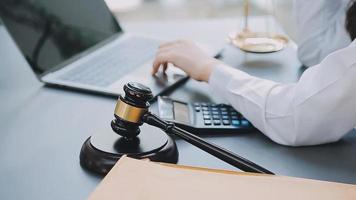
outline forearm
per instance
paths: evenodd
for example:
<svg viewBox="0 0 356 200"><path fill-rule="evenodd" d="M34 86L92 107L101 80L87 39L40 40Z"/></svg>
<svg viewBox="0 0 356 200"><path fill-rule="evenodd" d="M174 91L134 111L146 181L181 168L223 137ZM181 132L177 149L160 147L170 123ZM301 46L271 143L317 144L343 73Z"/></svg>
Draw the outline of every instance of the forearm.
<svg viewBox="0 0 356 200"><path fill-rule="evenodd" d="M305 145L311 145L332 142L339 139L356 125L356 92L356 68L352 67L354 60L337 62L344 57L350 56L356 51L355 47L331 56L319 65L307 70L303 75L298 83L294 84L283 84L257 78L235 69L225 66L220 66L215 68L209 80L209 84L212 91L226 99L236 109L252 122L254 126L274 141L281 144L294 146Z"/></svg>
<svg viewBox="0 0 356 200"><path fill-rule="evenodd" d="M280 124L277 124L277 127L271 128L275 121L270 124L269 117L274 118L267 114L267 110L270 110L275 105L267 105L269 104L270 95L273 90L281 85L281 84L274 82L257 78L249 75L241 71L225 66L221 65L215 68L209 80L209 85L211 90L214 95L217 95L223 98L228 102L245 117L258 129L272 140L280 144L289 145L294 145L291 140L294 138L295 131L291 129L285 132L285 127L295 127L292 120L288 118L286 113L281 117L277 119ZM279 104L282 100L278 100Z"/></svg>

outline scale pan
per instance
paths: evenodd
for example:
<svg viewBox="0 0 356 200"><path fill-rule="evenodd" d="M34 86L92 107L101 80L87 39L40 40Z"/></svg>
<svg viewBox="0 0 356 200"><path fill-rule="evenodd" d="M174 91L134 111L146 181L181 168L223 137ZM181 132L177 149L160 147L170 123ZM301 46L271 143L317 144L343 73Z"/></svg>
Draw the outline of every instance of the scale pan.
<svg viewBox="0 0 356 200"><path fill-rule="evenodd" d="M288 38L282 35L265 33L261 32L255 32L245 31L241 33L233 33L229 35L229 39L231 43L242 50L247 52L260 53L269 53L276 52L282 50L286 46L288 42Z"/></svg>

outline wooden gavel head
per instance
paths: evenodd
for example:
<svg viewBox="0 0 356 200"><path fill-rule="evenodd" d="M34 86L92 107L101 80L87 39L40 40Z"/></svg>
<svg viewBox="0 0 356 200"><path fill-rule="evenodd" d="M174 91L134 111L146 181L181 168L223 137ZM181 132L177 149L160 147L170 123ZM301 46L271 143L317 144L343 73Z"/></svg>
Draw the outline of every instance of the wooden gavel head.
<svg viewBox="0 0 356 200"><path fill-rule="evenodd" d="M153 97L152 92L149 88L139 83L132 82L125 84L124 88L125 96L120 95L116 105L114 114L115 118L111 123L111 128L112 126L113 131L122 136L126 139L131 140L135 138L140 132L139 126L143 125L142 119L143 115L148 112L148 109L150 105L149 102Z"/></svg>

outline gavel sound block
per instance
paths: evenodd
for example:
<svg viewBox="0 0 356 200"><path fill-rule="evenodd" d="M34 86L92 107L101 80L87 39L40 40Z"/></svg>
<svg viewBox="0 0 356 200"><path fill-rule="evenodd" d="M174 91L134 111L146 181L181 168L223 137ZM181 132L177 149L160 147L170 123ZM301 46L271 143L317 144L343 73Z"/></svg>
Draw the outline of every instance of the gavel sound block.
<svg viewBox="0 0 356 200"><path fill-rule="evenodd" d="M176 145L170 135L174 135L212 155L244 171L260 173L273 174L272 172L246 159L224 149L208 142L195 135L175 126L174 123L168 122L149 112L149 100L153 98L151 90L147 87L138 83L129 83L124 86L125 96L120 96L117 103L114 114L115 118L111 123L111 127L113 131L108 130L103 133L97 134L87 139L82 147L80 155L80 162L83 167L91 171L101 174L106 174L113 166L122 155L140 159L147 158L153 161L176 163L178 160L178 153ZM140 133L140 126L145 123L158 128L164 131L149 131Z"/></svg>

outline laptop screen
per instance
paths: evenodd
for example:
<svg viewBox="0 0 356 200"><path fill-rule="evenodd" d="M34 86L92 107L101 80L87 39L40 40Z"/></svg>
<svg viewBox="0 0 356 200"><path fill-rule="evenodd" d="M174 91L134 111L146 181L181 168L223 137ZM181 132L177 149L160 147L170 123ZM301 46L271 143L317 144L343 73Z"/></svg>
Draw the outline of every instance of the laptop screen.
<svg viewBox="0 0 356 200"><path fill-rule="evenodd" d="M53 68L63 62L120 32L121 28L105 4L104 0L0 0L0 17L14 40L35 72L39 75Z"/></svg>

